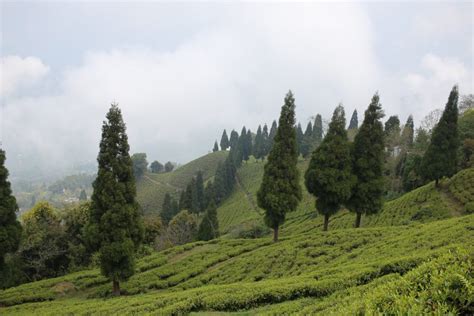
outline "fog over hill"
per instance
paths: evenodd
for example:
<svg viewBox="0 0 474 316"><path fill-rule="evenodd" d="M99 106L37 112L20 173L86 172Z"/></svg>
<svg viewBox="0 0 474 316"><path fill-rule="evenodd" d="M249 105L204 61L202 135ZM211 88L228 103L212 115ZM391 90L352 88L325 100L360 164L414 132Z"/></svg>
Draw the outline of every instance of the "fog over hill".
<svg viewBox="0 0 474 316"><path fill-rule="evenodd" d="M298 119L304 124L318 112L328 119L334 107L342 100L348 113L357 108L361 114L377 89L387 115L398 114L402 122L412 113L416 122L431 110L443 107L450 88L458 82L461 94L473 93L472 48L473 28L472 3L360 4L299 4L121 3L112 6L106 3L27 3L1 2L2 23L0 140L7 153L7 164L13 178L56 175L94 169L102 121L111 102L118 102L124 114L132 152L146 152L151 160L186 162L207 153L224 128L240 130L243 124L255 131L256 125L276 119L285 94L290 88L295 93Z"/></svg>

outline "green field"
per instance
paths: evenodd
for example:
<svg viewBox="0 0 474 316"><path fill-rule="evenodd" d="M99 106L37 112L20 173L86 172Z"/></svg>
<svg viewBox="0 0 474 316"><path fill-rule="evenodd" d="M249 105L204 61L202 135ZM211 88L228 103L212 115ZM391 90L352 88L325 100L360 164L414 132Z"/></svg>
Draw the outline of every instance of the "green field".
<svg viewBox="0 0 474 316"><path fill-rule="evenodd" d="M145 213L160 213L165 195L169 193L173 196L178 199L180 191L185 189L190 180L196 175L198 171L202 171L204 182L214 176L218 163L224 161L228 154L225 150L207 154L184 165L171 172L155 174L153 173L146 173L137 183L137 197L138 201Z"/></svg>
<svg viewBox="0 0 474 316"><path fill-rule="evenodd" d="M40 315L139 314L175 314L218 315L228 313L240 315L285 314L378 314L382 312L390 314L474 314L474 217L470 208L474 195L474 168L466 169L449 179L444 179L438 189L432 182L387 203L379 214L363 218L363 228L352 229L354 215L344 210L331 218L329 232L321 232L322 218L314 213L314 199L304 190L304 197L297 211L289 214L278 243L273 243L268 235L254 239L233 238L233 230L251 223L260 224L262 211L257 208L255 197L263 170L263 163L250 160L238 170L238 183L234 192L218 209L219 225L225 234L221 238L207 242L195 242L157 252L138 260L135 275L121 285L124 295L117 298L111 297L111 285L97 269L81 271L61 277L24 284L0 292L0 314L15 315L36 314ZM203 170L206 180L213 176L212 164L225 158L226 152L207 155L171 173L149 176L164 183L163 188L185 185L198 169ZM307 163L302 159L298 164L302 174ZM158 189L154 181L149 190Z"/></svg>

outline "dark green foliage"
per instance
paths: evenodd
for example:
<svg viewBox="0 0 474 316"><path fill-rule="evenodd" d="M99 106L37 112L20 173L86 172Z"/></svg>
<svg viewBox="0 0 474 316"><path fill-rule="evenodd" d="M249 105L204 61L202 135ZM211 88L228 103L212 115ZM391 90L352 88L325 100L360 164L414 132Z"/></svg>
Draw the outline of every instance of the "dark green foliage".
<svg viewBox="0 0 474 316"><path fill-rule="evenodd" d="M10 252L13 252L17 250L19 245L21 234L21 227L16 218L16 212L18 208L15 197L13 196L8 178L9 173L5 166L5 159L6 161L5 151L0 149L0 271L1 271L5 255Z"/></svg>
<svg viewBox="0 0 474 316"><path fill-rule="evenodd" d="M210 240L219 237L219 232L217 216L217 209L215 203L211 202L207 209L205 214L199 226L198 230L197 239L205 241Z"/></svg>
<svg viewBox="0 0 474 316"><path fill-rule="evenodd" d="M299 122L296 128L296 136L298 148L298 151L301 155L301 150L303 145L304 135L302 128L300 123Z"/></svg>
<svg viewBox="0 0 474 316"><path fill-rule="evenodd" d="M162 220L165 225L167 225L172 218L177 214L178 210L176 206L176 202L168 192L165 196L163 203L162 209L160 215ZM184 206L183 204L183 208L187 208Z"/></svg>
<svg viewBox="0 0 474 316"><path fill-rule="evenodd" d="M148 215L144 217L144 243L149 245L153 245L158 237L163 233L163 227L162 220L159 216L153 215ZM175 215L178 212L176 211Z"/></svg>
<svg viewBox="0 0 474 316"><path fill-rule="evenodd" d="M173 171L173 170L175 166L172 162L168 161L165 165L165 172L169 172Z"/></svg>
<svg viewBox="0 0 474 316"><path fill-rule="evenodd" d="M313 194L317 199L316 207L319 213L325 216L324 226L323 230L327 230L328 226L329 217L337 212L346 201L350 198L352 186L354 185L355 178L352 174L352 167L350 147L345 128L346 123L343 106L339 105L335 110L327 134L319 147L314 151L308 168L305 175L305 184L309 192Z"/></svg>
<svg viewBox="0 0 474 316"><path fill-rule="evenodd" d="M379 100L378 94L375 94L368 108L365 112L364 120L354 140L352 153L353 167L353 173L357 178L357 182L354 186L352 196L348 204L349 209L357 214L355 227L360 227L361 214L373 214L379 212L382 206L382 197L384 189L384 181L382 176L384 152L384 140L383 127L380 120L383 116L383 112Z"/></svg>
<svg viewBox="0 0 474 316"><path fill-rule="evenodd" d="M219 149L217 141L217 139L214 144L213 151L214 152L220 151L219 150Z"/></svg>
<svg viewBox="0 0 474 316"><path fill-rule="evenodd" d="M235 163L239 164L238 160L242 161L243 160L248 161L251 154L252 148L252 139L251 132L246 130L245 125L242 129L238 144L238 152L234 152L237 154L235 161Z"/></svg>
<svg viewBox="0 0 474 316"><path fill-rule="evenodd" d="M299 172L297 168L298 152L297 148L296 135L294 127L295 123L295 106L293 94L290 90L285 98L285 102L281 109L279 124L267 162L264 168L264 174L261 186L257 194L258 205L265 210L265 223L274 230L274 241L278 241L278 229L280 225L284 223L287 212L294 211L302 197L301 187L299 181Z"/></svg>
<svg viewBox="0 0 474 316"><path fill-rule="evenodd" d="M90 223L87 229L89 237L90 246L99 250L102 274L114 282L114 294L119 294L119 281L125 280L134 274L134 253L142 241L143 235L143 227L136 200L135 180L133 176L132 161L129 155L129 147L125 124L123 121L121 111L114 103L108 112L102 128L102 136L98 158L98 174L93 184L93 188Z"/></svg>
<svg viewBox="0 0 474 316"><path fill-rule="evenodd" d="M229 139L227 135L225 128L224 130L221 138L220 145L221 150L227 150L229 148L230 144Z"/></svg>
<svg viewBox="0 0 474 316"><path fill-rule="evenodd" d="M313 142L313 132L312 123L308 122L306 129L304 133L300 148L299 150L303 157L308 157L308 156L311 152L311 146Z"/></svg>
<svg viewBox="0 0 474 316"><path fill-rule="evenodd" d="M239 136L237 132L234 130L231 131L230 137L229 144L232 149L236 149L238 145Z"/></svg>
<svg viewBox="0 0 474 316"><path fill-rule="evenodd" d="M156 160L151 163L150 168L152 173L158 173L163 172L164 168L164 167L161 163Z"/></svg>
<svg viewBox="0 0 474 316"><path fill-rule="evenodd" d="M197 185L196 178L192 178L187 188L187 193L186 191L188 202L189 200L189 205L188 210L192 213L199 213L199 203L197 191Z"/></svg>
<svg viewBox="0 0 474 316"><path fill-rule="evenodd" d="M269 152L271 147L269 135L267 124L264 124L264 126L262 130L263 147L264 156L267 156Z"/></svg>
<svg viewBox="0 0 474 316"><path fill-rule="evenodd" d="M259 124L255 138L255 143L253 147L253 154L256 159L263 159L265 155L265 142L263 137L262 130L261 126Z"/></svg>
<svg viewBox="0 0 474 316"><path fill-rule="evenodd" d="M68 243L68 251L67 255L69 259L69 270L76 270L88 266L90 263L92 254L87 247L87 243L85 233L84 231L90 220L90 212L91 202L86 202L78 205L72 206L65 209L63 211L62 219L66 236L66 239Z"/></svg>
<svg viewBox="0 0 474 316"><path fill-rule="evenodd" d="M39 202L30 210L22 215L23 229L23 238L19 250L19 254L24 265L23 270L30 280L37 280L48 277L55 277L63 274L68 271L69 259L67 255L68 251L68 239L61 224L61 218L55 209L47 202Z"/></svg>
<svg viewBox="0 0 474 316"><path fill-rule="evenodd" d="M146 153L134 153L131 158L133 165L133 172L136 179L140 178L144 175L147 170L148 165Z"/></svg>
<svg viewBox="0 0 474 316"><path fill-rule="evenodd" d="M212 203L213 203L217 204L216 197L216 195L214 187L214 183L212 181L208 181L210 182L207 182L204 193L204 207L206 208Z"/></svg>
<svg viewBox="0 0 474 316"><path fill-rule="evenodd" d="M253 154L253 140L252 133L250 129L247 130L247 135L245 144L248 155L249 156ZM248 161L248 159L245 160Z"/></svg>
<svg viewBox="0 0 474 316"><path fill-rule="evenodd" d="M412 115L410 115L407 120L403 128L401 135L401 144L403 148L405 151L409 149L413 146L414 140L414 124Z"/></svg>
<svg viewBox="0 0 474 316"><path fill-rule="evenodd" d="M451 92L443 114L433 131L430 144L423 157L422 166L423 177L427 180L435 180L438 185L438 180L445 176L451 176L456 172L457 166L457 152L459 144L457 120L458 122L458 89L455 85L451 91Z"/></svg>
<svg viewBox="0 0 474 316"><path fill-rule="evenodd" d="M202 171L198 171L196 178L196 192L198 208L198 212L202 212L205 210L204 191L204 186L203 175Z"/></svg>
<svg viewBox="0 0 474 316"><path fill-rule="evenodd" d="M394 132L399 133L400 133L400 121L397 115L393 115L395 116L390 116L388 120L385 122L385 126L384 131L385 136L387 136Z"/></svg>
<svg viewBox="0 0 474 316"><path fill-rule="evenodd" d="M474 165L474 109L470 108L471 109L466 109L464 113L460 116L458 124L459 132L459 137L462 144L460 151L460 164L461 168L467 168Z"/></svg>
<svg viewBox="0 0 474 316"><path fill-rule="evenodd" d="M350 121L348 129L350 130L357 129L358 127L358 115L357 110L354 110L352 115Z"/></svg>
<svg viewBox="0 0 474 316"><path fill-rule="evenodd" d="M272 123L269 134L269 143L267 152L267 156L269 154L272 148L277 131L277 126L278 128L277 122L274 120Z"/></svg>
<svg viewBox="0 0 474 316"><path fill-rule="evenodd" d="M311 152L317 145L318 147L321 142L323 137L323 127L322 118L320 114L317 114L315 120L313 127L313 143L311 147L310 148Z"/></svg>

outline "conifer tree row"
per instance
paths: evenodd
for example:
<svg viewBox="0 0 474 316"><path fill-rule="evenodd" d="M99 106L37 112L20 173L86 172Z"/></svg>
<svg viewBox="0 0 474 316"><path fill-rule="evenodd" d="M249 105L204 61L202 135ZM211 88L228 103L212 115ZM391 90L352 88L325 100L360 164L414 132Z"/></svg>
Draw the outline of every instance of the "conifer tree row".
<svg viewBox="0 0 474 316"><path fill-rule="evenodd" d="M301 188L299 182L299 172L297 168L297 164L298 154L295 127L295 101L292 93L290 90L285 98L280 114L279 123L271 150L264 168L264 174L260 188L257 193L257 200L259 207L265 210L264 220L267 226L273 229L274 233L273 241L278 241L278 234L280 225L284 223L287 213L295 210L302 197Z"/></svg>
<svg viewBox="0 0 474 316"><path fill-rule="evenodd" d="M143 240L143 226L136 200L136 190L132 162L129 152L129 147L125 124L120 109L113 103L102 126L102 135L98 157L98 173L93 185L93 193L91 197L90 223L87 228L88 241L91 248L100 252L101 273L112 281L114 295L120 295L120 287L119 282L126 280L134 274L135 251Z"/></svg>

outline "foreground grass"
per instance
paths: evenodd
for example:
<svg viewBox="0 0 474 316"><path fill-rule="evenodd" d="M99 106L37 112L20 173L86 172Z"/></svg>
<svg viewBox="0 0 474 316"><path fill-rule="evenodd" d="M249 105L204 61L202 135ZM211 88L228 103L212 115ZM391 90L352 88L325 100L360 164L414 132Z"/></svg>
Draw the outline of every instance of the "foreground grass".
<svg viewBox="0 0 474 316"><path fill-rule="evenodd" d="M139 260L136 274L122 286L128 295L118 298L108 298L111 285L95 270L84 271L62 277L26 284L0 292L0 314L31 314L51 315L66 314L136 314L140 313L181 314L192 312L238 312L243 314L288 313L303 310L308 314L317 313L351 314L361 312L376 313L382 309L405 315L406 311L441 313L468 311L472 307L473 287L472 262L474 231L474 215L470 215L427 223L402 226L335 230L324 233L318 231L289 236L274 245L268 238L252 240L224 239L189 244L162 251ZM58 284L69 283L75 290L65 293L57 291ZM441 290L441 284L448 284L447 290Z"/></svg>

